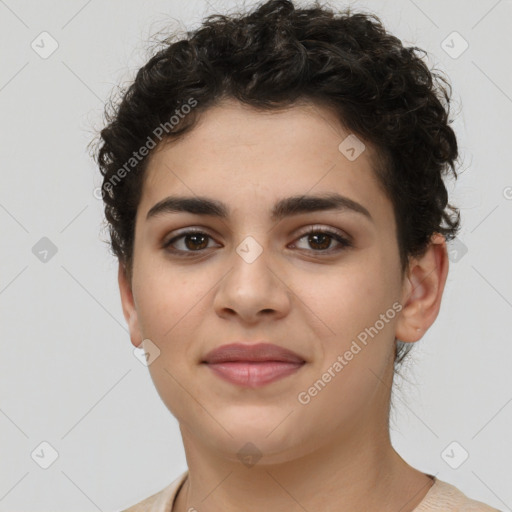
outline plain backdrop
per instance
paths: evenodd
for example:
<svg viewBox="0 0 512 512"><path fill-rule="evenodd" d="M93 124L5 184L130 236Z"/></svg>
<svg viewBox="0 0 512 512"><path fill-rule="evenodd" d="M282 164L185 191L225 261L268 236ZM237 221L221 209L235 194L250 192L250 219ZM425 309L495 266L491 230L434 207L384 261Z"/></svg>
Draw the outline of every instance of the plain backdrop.
<svg viewBox="0 0 512 512"><path fill-rule="evenodd" d="M102 202L95 190L102 182L86 146L102 126L103 107L115 85L127 83L149 56L153 33L197 27L204 15L232 10L236 1L174 0L121 1L77 0L32 1L0 0L0 68L1 150L0 221L1 225L0 304L1 335L0 380L0 511L118 511L162 489L187 468L177 422L160 400L146 368L134 355L122 313L117 283L117 264L104 241ZM389 0L351 1L352 8L379 15L387 28L407 45L416 45L429 52L429 64L446 72L453 87L453 116L462 159L457 185L449 184L452 201L462 209L463 230L450 249L451 266L441 312L435 324L415 347L404 380L397 381L391 427L394 447L410 465L459 487L465 494L502 510L512 510L512 369L512 269L512 178L511 163L512 69L510 65L512 8L511 0ZM347 2L331 1L330 6L346 7Z"/></svg>

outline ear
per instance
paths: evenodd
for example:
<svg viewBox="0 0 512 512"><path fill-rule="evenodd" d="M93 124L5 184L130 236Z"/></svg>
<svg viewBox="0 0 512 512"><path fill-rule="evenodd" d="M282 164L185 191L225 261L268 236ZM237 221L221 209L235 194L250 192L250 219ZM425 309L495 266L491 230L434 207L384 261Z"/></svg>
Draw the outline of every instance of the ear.
<svg viewBox="0 0 512 512"><path fill-rule="evenodd" d="M143 338L140 330L137 311L135 305L130 280L129 280L125 266L121 263L119 263L118 276L118 280L122 305L123 313L129 327L131 343L137 348L142 342Z"/></svg>
<svg viewBox="0 0 512 512"><path fill-rule="evenodd" d="M399 340L405 342L414 342L419 340L433 323L438 315L449 266L445 236L437 233L432 237L428 248L422 256L415 258L411 258L409 268L405 277L402 293L402 300L403 308L397 321L395 337Z"/></svg>

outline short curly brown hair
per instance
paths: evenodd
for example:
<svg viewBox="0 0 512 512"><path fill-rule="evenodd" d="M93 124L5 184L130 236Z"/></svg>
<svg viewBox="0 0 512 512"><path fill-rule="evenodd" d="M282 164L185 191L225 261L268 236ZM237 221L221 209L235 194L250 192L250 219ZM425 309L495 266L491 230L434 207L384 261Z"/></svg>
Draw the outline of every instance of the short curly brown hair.
<svg viewBox="0 0 512 512"><path fill-rule="evenodd" d="M193 128L202 112L226 98L235 99L256 109L269 110L289 107L303 101L327 107L335 113L341 124L376 149L382 163L375 171L384 190L392 202L396 219L398 244L403 270L407 268L409 257L419 255L428 247L432 234L441 233L448 241L458 233L460 219L459 211L448 203L448 193L442 178L451 173L456 179L457 140L449 119L451 85L436 69L431 71L421 57L427 53L416 47L404 47L399 39L387 32L376 15L353 11L349 8L337 12L316 2L309 8L297 9L290 0L271 0L260 4L251 12L228 16L217 14L208 16L198 29L175 41L173 36L164 39L163 46L138 72L135 79L117 102L111 101L105 110L107 125L100 133L101 142L96 158L103 177L103 197L113 253L132 276L135 218L142 191L144 173L155 131L160 126L165 126L166 135L159 140L175 140ZM185 109L192 99L197 106ZM173 116L177 121L168 123Z"/></svg>

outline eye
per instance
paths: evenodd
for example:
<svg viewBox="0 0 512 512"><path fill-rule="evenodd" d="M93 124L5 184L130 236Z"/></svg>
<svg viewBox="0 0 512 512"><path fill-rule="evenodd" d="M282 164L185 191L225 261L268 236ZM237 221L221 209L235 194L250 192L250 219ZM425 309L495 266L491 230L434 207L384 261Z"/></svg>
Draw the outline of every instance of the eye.
<svg viewBox="0 0 512 512"><path fill-rule="evenodd" d="M298 249L321 253L331 253L340 251L353 246L352 242L346 237L337 231L315 226L312 226L297 239L298 241L305 240L312 248L300 248ZM195 230L189 229L183 232L163 243L162 248L175 255L185 257L194 256L194 253L204 253L205 249L216 247L209 244L213 239L210 235L200 230ZM333 241L337 243L338 247L332 248ZM297 241L291 246L296 247Z"/></svg>
<svg viewBox="0 0 512 512"><path fill-rule="evenodd" d="M213 240L211 236L204 232L199 230L188 230L172 238L163 244L163 248L174 254L186 256L191 255L190 253L196 253L203 252L203 250L209 248L209 240Z"/></svg>
<svg viewBox="0 0 512 512"><path fill-rule="evenodd" d="M299 241L305 239L307 244L309 244L312 249L304 248L307 250L311 250L315 252L328 253L340 251L346 248L353 246L352 242L347 238L337 231L331 230L324 228L312 226L298 239ZM332 248L331 246L333 241L338 242L338 248Z"/></svg>

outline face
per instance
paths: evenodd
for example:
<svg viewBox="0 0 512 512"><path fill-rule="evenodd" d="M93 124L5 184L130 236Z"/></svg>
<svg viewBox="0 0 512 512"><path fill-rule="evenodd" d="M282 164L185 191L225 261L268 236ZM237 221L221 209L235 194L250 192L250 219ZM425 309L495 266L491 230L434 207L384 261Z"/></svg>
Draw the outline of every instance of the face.
<svg viewBox="0 0 512 512"><path fill-rule="evenodd" d="M136 220L133 277L130 284L120 275L123 306L134 346L149 339L148 352L161 351L148 368L159 395L191 439L234 460L244 444L251 441L270 462L285 461L350 437L355 432L369 432L369 425L383 426L389 405L387 398L392 370L396 324L404 295L393 210L372 169L375 155L369 144L356 159L338 148L349 134L326 109L316 106L296 106L287 111L260 113L231 100L205 112L197 126L182 139L157 149L150 159ZM232 342L275 344L295 352L304 362L299 369L275 381L255 387L228 382L202 362L210 350ZM205 198L223 206L225 217L206 209L190 211L161 207L167 198ZM302 196L321 198L340 196L338 203L285 201Z"/></svg>

